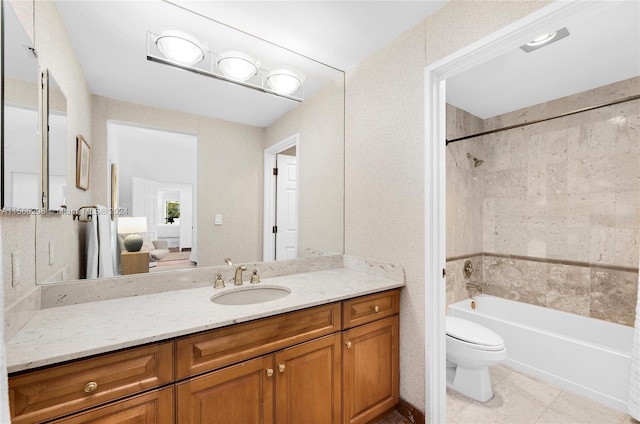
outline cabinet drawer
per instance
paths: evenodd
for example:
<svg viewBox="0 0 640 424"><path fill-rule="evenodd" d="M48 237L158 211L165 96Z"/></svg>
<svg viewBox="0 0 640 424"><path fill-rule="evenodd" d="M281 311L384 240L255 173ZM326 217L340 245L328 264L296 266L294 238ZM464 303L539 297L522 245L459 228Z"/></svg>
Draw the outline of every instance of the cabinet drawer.
<svg viewBox="0 0 640 424"><path fill-rule="evenodd" d="M176 377L180 379L216 369L286 347L325 335L340 331L341 317L340 303L334 303L303 310L213 330L193 336L187 336L176 341L177 360L176 365Z"/></svg>
<svg viewBox="0 0 640 424"><path fill-rule="evenodd" d="M399 313L399 290L392 290L384 292L360 297L353 299L347 300L343 302L343 329L349 328L373 321Z"/></svg>
<svg viewBox="0 0 640 424"><path fill-rule="evenodd" d="M69 364L52 367L15 376L9 377L9 394L12 423L32 423L54 418L168 383L173 380L173 342L166 342L74 362Z"/></svg>
<svg viewBox="0 0 640 424"><path fill-rule="evenodd" d="M164 389L150 392L104 406L100 407L59 420L53 422L53 424L83 424L104 422L119 423L164 424L173 424L174 406L174 388L171 386Z"/></svg>

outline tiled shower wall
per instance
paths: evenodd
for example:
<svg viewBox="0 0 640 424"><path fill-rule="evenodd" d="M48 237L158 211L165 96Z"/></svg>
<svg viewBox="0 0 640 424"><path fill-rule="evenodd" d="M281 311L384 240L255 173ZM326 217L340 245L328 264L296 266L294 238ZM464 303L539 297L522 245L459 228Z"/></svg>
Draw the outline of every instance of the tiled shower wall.
<svg viewBox="0 0 640 424"><path fill-rule="evenodd" d="M447 219L454 223L447 228L447 254L452 260L464 255L482 259L482 287L486 293L633 326L638 285L638 267L640 230L640 99L616 105L451 144L448 148ZM549 111L553 114L636 94L640 91L640 77L485 121L484 130L514 123L513 118L537 119ZM467 151L485 161L475 169L466 155ZM466 292L458 287L447 300L457 301ZM458 268L459 259L449 262L448 267ZM481 213L475 211L481 198ZM482 233L472 237L467 232Z"/></svg>

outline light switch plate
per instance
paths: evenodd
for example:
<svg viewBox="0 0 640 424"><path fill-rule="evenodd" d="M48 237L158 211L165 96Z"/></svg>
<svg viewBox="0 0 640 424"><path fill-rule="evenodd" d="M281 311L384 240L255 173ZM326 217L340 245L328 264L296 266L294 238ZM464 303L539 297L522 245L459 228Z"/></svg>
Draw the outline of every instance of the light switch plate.
<svg viewBox="0 0 640 424"><path fill-rule="evenodd" d="M222 215L220 214L215 214L214 219L214 224L217 225L222 225Z"/></svg>

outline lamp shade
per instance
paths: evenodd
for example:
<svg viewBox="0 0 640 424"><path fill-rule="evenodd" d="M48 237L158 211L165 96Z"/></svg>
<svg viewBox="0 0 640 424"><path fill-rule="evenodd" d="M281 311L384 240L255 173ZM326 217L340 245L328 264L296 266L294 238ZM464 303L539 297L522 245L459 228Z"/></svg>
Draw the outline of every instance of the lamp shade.
<svg viewBox="0 0 640 424"><path fill-rule="evenodd" d="M121 234L144 233L147 232L147 220L146 215L142 217L122 217L118 218L118 233Z"/></svg>

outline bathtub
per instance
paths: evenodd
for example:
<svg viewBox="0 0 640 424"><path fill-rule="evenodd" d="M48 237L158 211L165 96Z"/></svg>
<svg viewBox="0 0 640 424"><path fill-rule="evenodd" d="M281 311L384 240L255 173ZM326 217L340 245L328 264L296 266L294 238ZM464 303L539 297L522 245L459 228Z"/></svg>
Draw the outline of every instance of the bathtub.
<svg viewBox="0 0 640 424"><path fill-rule="evenodd" d="M629 386L630 360L633 338L633 328L600 320L487 295L482 295L449 305L448 314L479 323L499 334L504 339L508 355L505 365L529 375L589 398L622 412L626 412ZM471 308L471 300L476 301L476 309Z"/></svg>

